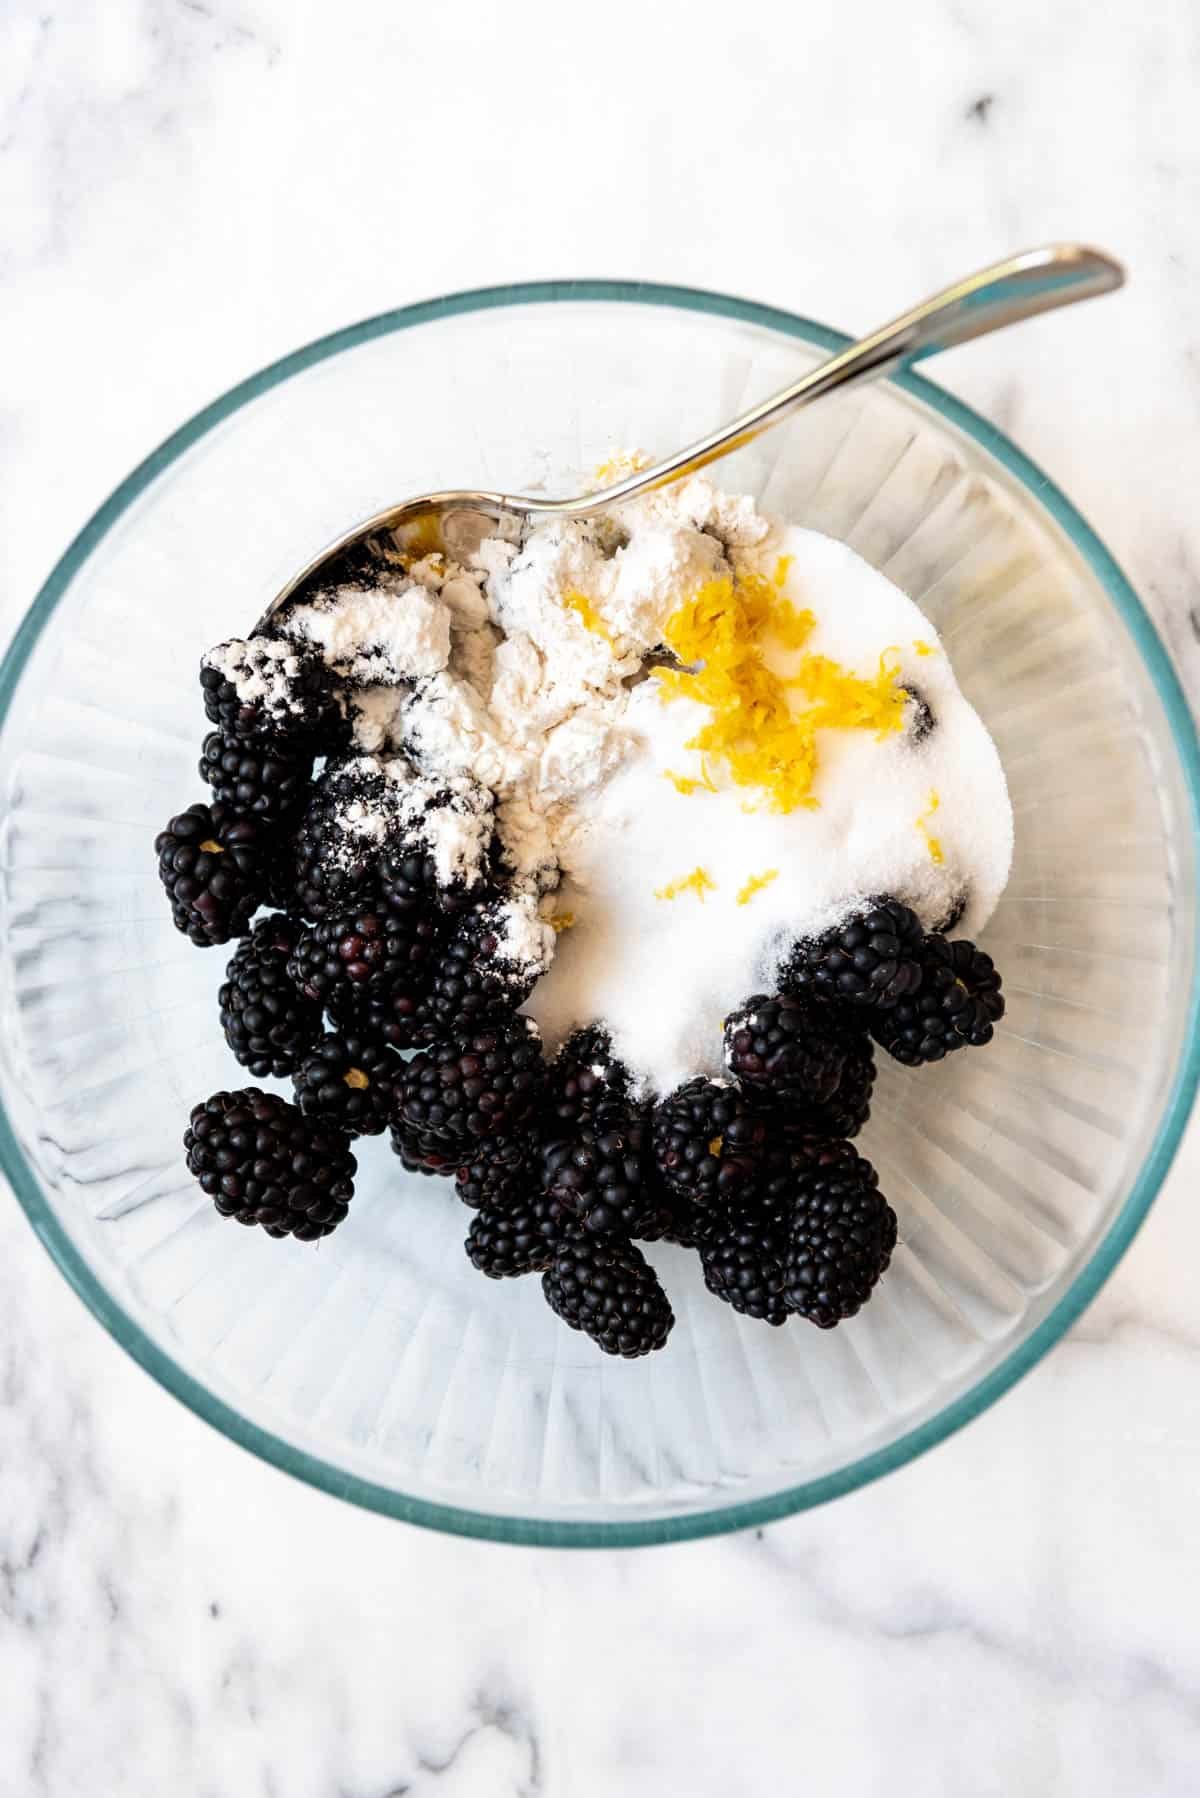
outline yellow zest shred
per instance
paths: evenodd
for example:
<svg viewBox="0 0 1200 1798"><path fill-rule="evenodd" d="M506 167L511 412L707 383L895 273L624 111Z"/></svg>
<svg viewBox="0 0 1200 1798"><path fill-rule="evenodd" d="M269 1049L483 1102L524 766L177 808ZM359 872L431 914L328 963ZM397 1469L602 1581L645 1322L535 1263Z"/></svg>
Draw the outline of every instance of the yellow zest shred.
<svg viewBox="0 0 1200 1798"><path fill-rule="evenodd" d="M669 769L664 771L664 777L670 781L681 795L688 796L698 791L715 793L717 789L707 768L703 765L700 777L683 776Z"/></svg>
<svg viewBox="0 0 1200 1798"><path fill-rule="evenodd" d="M913 647L918 655L924 657L938 654L936 646L925 640L915 640Z"/></svg>
<svg viewBox="0 0 1200 1798"><path fill-rule="evenodd" d="M351 1067L343 1076L344 1083L350 1088L356 1090L366 1090L370 1084L369 1078L365 1071L357 1067Z"/></svg>
<svg viewBox="0 0 1200 1798"><path fill-rule="evenodd" d="M206 839L201 842L199 846L202 851L211 854L220 854L224 852L223 845L213 839Z"/></svg>
<svg viewBox="0 0 1200 1798"><path fill-rule="evenodd" d="M709 1140L707 1145L708 1153L715 1157L719 1157L721 1153L723 1145L723 1138L720 1134Z"/></svg>
<svg viewBox="0 0 1200 1798"><path fill-rule="evenodd" d="M929 822L939 809L940 797L936 790L931 790L926 809L916 821L916 827L925 840L931 860L936 865L941 865L944 861L944 855L940 839L933 835L929 828Z"/></svg>
<svg viewBox="0 0 1200 1798"><path fill-rule="evenodd" d="M779 598L779 587L786 576L786 558L781 558L773 579L756 573L717 577L705 583L670 615L664 631L665 642L685 667L657 672L663 699L685 696L708 708L710 720L685 744L720 763L734 785L759 789L772 810L784 813L818 804L811 794L817 767L817 731L831 728L872 730L879 738L902 729L906 692L898 683L899 651L885 651L877 674L863 678L825 656L802 654L794 673L785 679L766 666L760 640L770 632L786 649L801 650L815 625L814 616ZM802 693L807 703L794 710L788 692Z"/></svg>
<svg viewBox="0 0 1200 1798"><path fill-rule="evenodd" d="M575 914L569 910L563 912L551 914L548 920L549 924L557 935L574 927L576 920Z"/></svg>
<svg viewBox="0 0 1200 1798"><path fill-rule="evenodd" d="M737 893L737 905L746 906L756 894L772 883L778 877L779 869L770 869L759 875L751 875Z"/></svg>
<svg viewBox="0 0 1200 1798"><path fill-rule="evenodd" d="M636 472L650 465L651 457L642 451L622 451L598 463L593 472L593 480L596 488L617 484Z"/></svg>
<svg viewBox="0 0 1200 1798"><path fill-rule="evenodd" d="M702 902L706 891L716 891L716 884L703 867L698 866L689 873L655 890L655 897L660 900L672 900L681 894L687 892L694 892Z"/></svg>
<svg viewBox="0 0 1200 1798"><path fill-rule="evenodd" d="M601 637L605 641L611 643L612 638L603 620L589 599L579 591L572 589L563 594L563 604L578 616L586 629Z"/></svg>

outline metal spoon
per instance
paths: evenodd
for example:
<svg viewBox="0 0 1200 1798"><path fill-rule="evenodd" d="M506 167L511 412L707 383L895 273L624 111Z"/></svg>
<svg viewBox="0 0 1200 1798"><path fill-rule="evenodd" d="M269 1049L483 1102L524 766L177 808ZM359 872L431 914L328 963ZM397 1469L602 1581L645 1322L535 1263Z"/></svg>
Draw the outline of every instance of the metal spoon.
<svg viewBox="0 0 1200 1798"><path fill-rule="evenodd" d="M418 496L388 509L353 527L305 566L278 593L255 628L259 632L300 587L312 583L324 567L361 540L384 531L415 536L424 549L440 547L461 557L471 553L486 536L498 536L517 542L526 523L551 518L583 518L682 478L743 446L802 407L837 389L882 376L895 369L1019 321L1120 288L1125 280L1123 266L1100 250L1062 243L1020 253L962 279L818 365L789 386L707 436L614 485L582 496L557 500L484 491L452 490Z"/></svg>

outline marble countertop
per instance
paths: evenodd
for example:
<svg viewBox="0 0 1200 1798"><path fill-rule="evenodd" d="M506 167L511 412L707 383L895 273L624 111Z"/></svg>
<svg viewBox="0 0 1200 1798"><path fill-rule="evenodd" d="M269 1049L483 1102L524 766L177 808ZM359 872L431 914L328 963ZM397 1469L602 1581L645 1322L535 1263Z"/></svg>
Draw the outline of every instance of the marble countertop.
<svg viewBox="0 0 1200 1798"><path fill-rule="evenodd" d="M1200 536L1195 449L1200 413L1200 145L1195 113L1200 17L1189 0L1138 8L1036 0L863 0L849 33L844 10L608 2L604 30L551 0L424 9L411 34L382 0L110 0L103 8L10 0L0 14L0 515L4 622L10 629L69 535L144 451L222 387L287 349L358 316L457 287L553 274L620 274L736 290L849 327L869 325L952 274L1031 241L1081 235L1126 257L1133 281L1119 299L953 354L935 375L1012 433L1097 524L1147 600L1193 694L1200 692ZM0 1194L0 1786L4 1798L250 1798L652 1798L830 1790L848 1798L901 1790L970 1798L1182 1798L1200 1785L1200 1635L1191 1619L1200 1461L1199 1138L1192 1133L1133 1251L1067 1340L992 1411L919 1463L829 1508L741 1537L623 1555L520 1551L437 1537L349 1509L259 1464L202 1425L129 1362L67 1291L8 1194Z"/></svg>

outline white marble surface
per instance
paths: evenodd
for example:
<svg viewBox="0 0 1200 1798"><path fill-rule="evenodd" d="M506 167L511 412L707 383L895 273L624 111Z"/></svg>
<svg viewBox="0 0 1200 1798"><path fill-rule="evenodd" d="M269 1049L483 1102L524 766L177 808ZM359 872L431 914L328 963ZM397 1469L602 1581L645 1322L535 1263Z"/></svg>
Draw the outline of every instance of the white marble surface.
<svg viewBox="0 0 1200 1798"><path fill-rule="evenodd" d="M1191 0L1099 8L1087 0L866 0L855 9L614 1L588 13L555 3L399 8L378 0L6 0L0 16L0 526L4 618L10 628L69 534L148 447L221 387L291 346L365 313L458 287L544 274L617 273L733 289L848 326L865 325L952 273L1024 242L1087 236L1126 256L1134 281L1120 300L955 354L936 374L1011 431L1098 523L1151 606L1194 693L1200 690L1200 527L1196 483L1200 393L1200 18ZM0 1787L3 1798L244 1798L623 1797L811 1792L1174 1798L1200 1790L1200 1634L1193 1621L1200 1449L1199 1142L1192 1136L1133 1252L1070 1338L996 1409L924 1461L830 1508L742 1538L629 1554L566 1555L469 1545L363 1515L289 1481L214 1436L128 1362L69 1294L7 1195L0 1196Z"/></svg>

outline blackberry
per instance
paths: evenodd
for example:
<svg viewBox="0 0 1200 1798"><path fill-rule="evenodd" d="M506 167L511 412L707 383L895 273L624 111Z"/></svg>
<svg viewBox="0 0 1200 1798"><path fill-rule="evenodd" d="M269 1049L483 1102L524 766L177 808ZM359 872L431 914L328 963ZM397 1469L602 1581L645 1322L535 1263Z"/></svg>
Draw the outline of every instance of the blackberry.
<svg viewBox="0 0 1200 1798"><path fill-rule="evenodd" d="M465 1242L466 1253L477 1270L492 1278L512 1277L549 1269L570 1225L566 1212L554 1197L536 1193L487 1200L473 1217Z"/></svg>
<svg viewBox="0 0 1200 1798"><path fill-rule="evenodd" d="M229 736L325 750L344 738L345 723L334 694L331 678L320 656L271 636L258 636L245 640L233 639L208 651L201 663L200 681L206 714L212 723Z"/></svg>
<svg viewBox="0 0 1200 1798"><path fill-rule="evenodd" d="M904 1065L915 1066L933 1062L964 1046L983 1046L992 1039L994 1023L1003 1015L1005 1006L1000 977L990 956L965 939L951 942L940 936L928 937L922 959L922 983L917 993L871 1020L872 1034L881 1047Z"/></svg>
<svg viewBox="0 0 1200 1798"><path fill-rule="evenodd" d="M820 1327L829 1328L860 1310L888 1265L896 1242L896 1216L884 1196L860 1172L835 1169L807 1174L801 1179L789 1224L785 1295L790 1309Z"/></svg>
<svg viewBox="0 0 1200 1798"><path fill-rule="evenodd" d="M580 1123L569 1138L548 1144L543 1154L542 1183L545 1191L560 1202L568 1213L590 1232L640 1236L646 1231L659 1234L661 1203L651 1151L651 1129L645 1112L630 1104L609 1102Z"/></svg>
<svg viewBox="0 0 1200 1798"><path fill-rule="evenodd" d="M710 1292L742 1314L778 1326L786 1322L790 1311L784 1293L788 1262L790 1205L757 1201L742 1210L717 1216L700 1242L700 1258L706 1286Z"/></svg>
<svg viewBox="0 0 1200 1798"><path fill-rule="evenodd" d="M294 1073L295 1102L306 1116L322 1119L345 1130L351 1137L382 1134L388 1124L394 1098L394 1089L404 1064L389 1046L366 1035L325 1034Z"/></svg>
<svg viewBox="0 0 1200 1798"><path fill-rule="evenodd" d="M846 1049L842 1072L836 1091L830 1099L822 1101L792 1099L784 1116L785 1131L791 1136L816 1136L828 1138L852 1138L858 1134L870 1116L870 1103L876 1075L874 1052L870 1039L864 1036L851 1040Z"/></svg>
<svg viewBox="0 0 1200 1798"><path fill-rule="evenodd" d="M628 1072L615 1056L608 1033L598 1026L589 1026L572 1033L548 1068L545 1110L548 1134L565 1136L601 1105L628 1098L631 1082Z"/></svg>
<svg viewBox="0 0 1200 1798"><path fill-rule="evenodd" d="M725 1061L730 1070L744 1085L782 1101L798 1098L820 1102L831 1098L838 1087L845 1060L845 1043L828 1026L829 1010L787 994L752 996L725 1023Z"/></svg>
<svg viewBox="0 0 1200 1798"><path fill-rule="evenodd" d="M219 730L209 733L204 739L198 771L212 790L215 799L235 811L277 824L294 814L307 798L312 770L312 754L302 749L292 751L267 741L245 740Z"/></svg>
<svg viewBox="0 0 1200 1798"><path fill-rule="evenodd" d="M257 1078L292 1074L322 1032L321 1008L298 991L287 973L287 962L295 943L298 926L283 914L274 914L257 922L228 963L226 979L219 992L220 1022L227 1043L237 1060Z"/></svg>
<svg viewBox="0 0 1200 1798"><path fill-rule="evenodd" d="M219 1092L193 1108L184 1140L188 1167L221 1214L247 1225L258 1224L274 1237L292 1236L308 1242L329 1234L347 1216L357 1164L343 1132L304 1117L297 1108L277 1095L252 1087L234 1092Z"/></svg>
<svg viewBox="0 0 1200 1798"><path fill-rule="evenodd" d="M379 870L380 845L374 837L346 828L347 817L387 817L387 808L395 805L395 789L386 776L383 763L370 756L353 756L330 761L313 787L290 844L290 875L298 911L315 922L353 905L382 906L383 896Z"/></svg>
<svg viewBox="0 0 1200 1798"><path fill-rule="evenodd" d="M452 1177L456 1174L456 1155L440 1139L427 1132L410 1127L393 1116L390 1127L391 1146L407 1171L424 1175Z"/></svg>
<svg viewBox="0 0 1200 1798"><path fill-rule="evenodd" d="M768 1128L764 1114L735 1087L698 1077L682 1085L654 1108L652 1129L653 1151L662 1178L673 1191L700 1204L728 1204L748 1194L763 1170Z"/></svg>
<svg viewBox="0 0 1200 1798"><path fill-rule="evenodd" d="M338 1019L351 1020L362 1015L368 1000L378 1002L373 1021L403 1005L415 1015L416 1006L431 977L433 953L439 938L435 919L415 913L404 919L386 911L366 909L334 913L301 931L287 968L299 989Z"/></svg>
<svg viewBox="0 0 1200 1798"><path fill-rule="evenodd" d="M663 1347L675 1320L667 1297L654 1271L634 1244L581 1231L569 1235L557 1245L551 1266L543 1275L543 1291L550 1306L565 1323L589 1336L605 1353L633 1358Z"/></svg>
<svg viewBox="0 0 1200 1798"><path fill-rule="evenodd" d="M438 1144L457 1158L484 1138L513 1135L533 1113L540 1099L544 1072L540 1038L530 1020L518 1019L506 1024L486 1027L437 1044L415 1056L406 1066L398 1089L397 1118L404 1127Z"/></svg>
<svg viewBox="0 0 1200 1798"><path fill-rule="evenodd" d="M504 900L483 905L463 918L448 941L421 1009L425 1041L473 1028L486 1021L513 1015L531 994L542 969L504 958Z"/></svg>
<svg viewBox="0 0 1200 1798"><path fill-rule="evenodd" d="M175 926L198 946L217 946L248 933L252 918L265 896L271 847L270 836L261 821L234 813L218 802L212 805L197 803L171 819L155 839L159 876L170 900Z"/></svg>
<svg viewBox="0 0 1200 1798"><path fill-rule="evenodd" d="M780 975L781 988L805 998L872 1010L889 1007L919 988L924 934L917 915L895 898L877 899L820 937L798 945Z"/></svg>
<svg viewBox="0 0 1200 1798"><path fill-rule="evenodd" d="M463 1203L475 1209L511 1196L517 1192L527 1193L538 1188L532 1172L536 1146L532 1135L521 1135L511 1138L490 1136L478 1145L469 1160L461 1162L454 1171L458 1196Z"/></svg>

